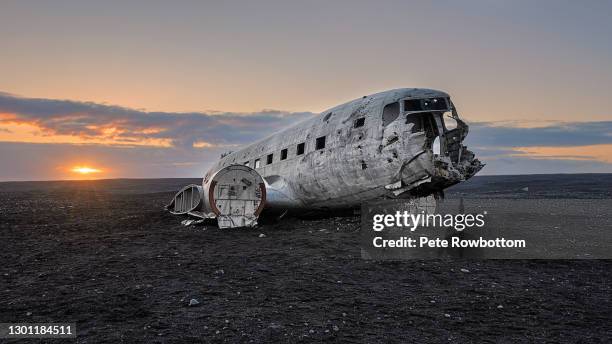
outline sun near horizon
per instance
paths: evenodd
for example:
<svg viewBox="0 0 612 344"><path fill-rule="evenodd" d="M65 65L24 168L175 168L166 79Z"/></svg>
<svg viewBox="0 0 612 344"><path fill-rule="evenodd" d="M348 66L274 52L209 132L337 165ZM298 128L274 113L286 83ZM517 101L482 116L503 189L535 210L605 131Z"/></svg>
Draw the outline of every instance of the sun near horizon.
<svg viewBox="0 0 612 344"><path fill-rule="evenodd" d="M81 175L89 175L101 173L103 171L100 169L87 166L76 166L71 169L71 172Z"/></svg>

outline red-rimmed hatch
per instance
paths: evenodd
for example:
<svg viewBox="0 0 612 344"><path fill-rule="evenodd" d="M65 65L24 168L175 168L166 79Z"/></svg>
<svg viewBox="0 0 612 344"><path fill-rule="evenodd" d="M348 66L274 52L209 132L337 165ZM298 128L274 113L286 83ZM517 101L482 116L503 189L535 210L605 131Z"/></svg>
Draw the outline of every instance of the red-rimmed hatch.
<svg viewBox="0 0 612 344"><path fill-rule="evenodd" d="M205 179L203 185L204 192L203 196L204 200L203 205L206 212L213 213L217 219L219 228L251 227L256 225L258 217L264 207L266 198L266 189L263 179L256 170L244 165L231 165L222 169Z"/></svg>

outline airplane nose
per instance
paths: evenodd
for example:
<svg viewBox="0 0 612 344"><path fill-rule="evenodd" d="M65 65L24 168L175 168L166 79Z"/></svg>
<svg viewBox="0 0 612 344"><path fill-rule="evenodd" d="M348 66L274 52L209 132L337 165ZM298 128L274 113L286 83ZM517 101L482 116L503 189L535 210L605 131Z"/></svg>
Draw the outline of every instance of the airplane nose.
<svg viewBox="0 0 612 344"><path fill-rule="evenodd" d="M433 174L433 159L432 152L428 150L423 150L415 156L408 161L402 168L401 173L401 178L404 185L413 185L415 186L422 182L426 181L428 177Z"/></svg>

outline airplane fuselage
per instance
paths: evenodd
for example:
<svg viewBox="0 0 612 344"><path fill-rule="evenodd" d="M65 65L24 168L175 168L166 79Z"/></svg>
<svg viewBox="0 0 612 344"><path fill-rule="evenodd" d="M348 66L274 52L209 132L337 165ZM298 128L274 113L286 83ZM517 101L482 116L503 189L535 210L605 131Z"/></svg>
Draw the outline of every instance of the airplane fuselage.
<svg viewBox="0 0 612 344"><path fill-rule="evenodd" d="M357 99L335 107L221 158L207 173L204 180L226 166L244 164L253 168L265 179L267 194L266 208L345 208L358 206L362 202L373 199L423 196L440 192L445 188L468 178L482 168L482 164L461 144L467 132L467 125L460 120L448 94L437 90L411 88L386 91ZM449 128L450 119L456 128Z"/></svg>

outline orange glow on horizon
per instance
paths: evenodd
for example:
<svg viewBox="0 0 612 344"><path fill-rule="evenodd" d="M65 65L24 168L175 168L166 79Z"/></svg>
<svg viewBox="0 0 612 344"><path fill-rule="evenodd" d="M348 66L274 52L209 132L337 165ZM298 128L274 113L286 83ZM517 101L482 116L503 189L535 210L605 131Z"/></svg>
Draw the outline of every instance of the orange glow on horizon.
<svg viewBox="0 0 612 344"><path fill-rule="evenodd" d="M518 154L511 154L511 156L527 156L531 158L550 160L588 160L597 161L603 163L612 163L612 144L599 144L595 145L575 146L543 146L521 147L512 148L513 150L519 152Z"/></svg>
<svg viewBox="0 0 612 344"><path fill-rule="evenodd" d="M103 171L101 170L96 168L92 168L87 166L76 166L70 170L72 171L72 172L85 175L92 174L100 173Z"/></svg>
<svg viewBox="0 0 612 344"><path fill-rule="evenodd" d="M169 148L174 146L172 140L168 138L150 138L139 136L130 137L130 136L119 137L115 136L120 133L126 132L126 130L114 127L108 127L102 128L95 126L88 126L87 129L94 130L99 130L99 134L89 136L65 134L57 134L51 131L41 127L36 123L24 121L11 120L8 114L0 114L0 130L0 141L9 142L40 143L71 144L95 144L113 146L143 146ZM161 129L153 128L152 130L161 132ZM152 133L148 130L147 134Z"/></svg>

